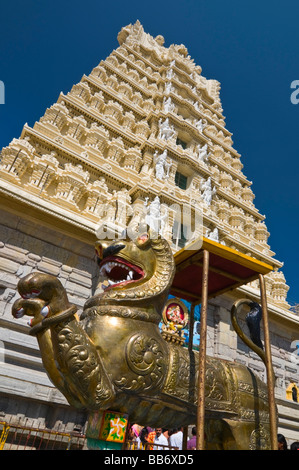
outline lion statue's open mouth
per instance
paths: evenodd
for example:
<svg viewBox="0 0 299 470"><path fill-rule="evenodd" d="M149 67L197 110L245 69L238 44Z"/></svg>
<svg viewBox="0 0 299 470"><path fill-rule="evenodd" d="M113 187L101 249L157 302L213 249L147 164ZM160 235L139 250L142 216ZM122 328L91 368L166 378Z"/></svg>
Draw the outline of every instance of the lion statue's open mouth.
<svg viewBox="0 0 299 470"><path fill-rule="evenodd" d="M139 281L144 277L144 271L139 267L127 261L120 257L110 256L99 263L100 275L104 277L108 280L109 286L102 286L107 289L116 286L122 286Z"/></svg>

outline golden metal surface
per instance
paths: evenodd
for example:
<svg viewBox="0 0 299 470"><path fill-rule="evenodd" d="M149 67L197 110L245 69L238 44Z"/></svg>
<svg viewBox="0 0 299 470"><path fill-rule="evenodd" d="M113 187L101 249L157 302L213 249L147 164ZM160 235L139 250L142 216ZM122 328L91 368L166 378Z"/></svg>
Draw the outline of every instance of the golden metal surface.
<svg viewBox="0 0 299 470"><path fill-rule="evenodd" d="M265 350L260 347L244 334L237 320L237 312L243 305L252 306L252 302L248 299L241 299L235 302L231 310L231 319L233 327L242 340L260 357L266 366L267 380L267 392L269 407L269 417L271 450L277 450L277 411L274 392L275 382L275 377L272 364L271 349L269 334L269 327L267 306L265 286L263 275L259 275L259 280L260 278L262 313L261 317L263 321L264 340Z"/></svg>
<svg viewBox="0 0 299 470"><path fill-rule="evenodd" d="M129 239L116 241L109 244L98 242L96 246L101 274L110 279L110 286L103 292L87 301L80 319L74 314L64 289L59 280L50 275L35 273L28 275L19 282L18 289L22 297L14 303L12 313L16 318L26 314L32 317L31 326L35 329L44 365L52 381L73 406L91 411L107 409L129 414L129 421L144 425L169 427L184 426L195 423L199 399L202 395L200 378L202 365L198 352L164 340L159 329L159 324L175 272L175 262L169 245L165 240L151 237L149 232L133 240ZM235 363L206 357L204 378L205 449L270 449L269 412L267 388L249 369Z"/></svg>

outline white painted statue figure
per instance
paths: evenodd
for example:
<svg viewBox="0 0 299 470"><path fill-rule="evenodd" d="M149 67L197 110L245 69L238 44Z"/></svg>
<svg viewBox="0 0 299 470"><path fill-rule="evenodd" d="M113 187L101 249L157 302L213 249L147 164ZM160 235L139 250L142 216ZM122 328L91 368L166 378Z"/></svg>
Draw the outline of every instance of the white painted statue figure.
<svg viewBox="0 0 299 470"><path fill-rule="evenodd" d="M206 163L208 159L209 155L208 152L208 148L207 144L203 145L202 147L198 144L197 148L198 152L198 160L204 163Z"/></svg>
<svg viewBox="0 0 299 470"><path fill-rule="evenodd" d="M164 112L169 113L167 112L172 112L174 109L174 104L172 102L171 98L169 97L166 99L164 96L163 103L163 108Z"/></svg>
<svg viewBox="0 0 299 470"><path fill-rule="evenodd" d="M203 130L206 126L206 121L201 119L196 123L196 127L201 133Z"/></svg>
<svg viewBox="0 0 299 470"><path fill-rule="evenodd" d="M174 90L173 86L172 86L171 82L167 82L169 83L166 83L165 88L165 94L167 95Z"/></svg>
<svg viewBox="0 0 299 470"><path fill-rule="evenodd" d="M159 120L159 127L160 129L159 134L159 138L163 140L168 140L174 136L175 135L175 131L173 126L170 126L168 117L166 119L163 124L162 121L162 119Z"/></svg>
<svg viewBox="0 0 299 470"><path fill-rule="evenodd" d="M172 163L171 162L167 162L167 150L165 149L162 154L158 156L158 154L157 150L154 155L155 171L156 178L162 180L167 179L169 176L169 171L172 165Z"/></svg>
<svg viewBox="0 0 299 470"><path fill-rule="evenodd" d="M169 69L166 74L166 78L170 80L174 75L174 73L172 69Z"/></svg>
<svg viewBox="0 0 299 470"><path fill-rule="evenodd" d="M215 227L214 230L210 231L209 235L208 233L208 238L213 241L219 242L219 232L217 227Z"/></svg>
<svg viewBox="0 0 299 470"><path fill-rule="evenodd" d="M168 214L166 210L163 215L161 212L161 207L160 200L157 195L154 200L149 204L149 198L146 196L144 206L146 210L145 223L153 230L158 234L163 235L166 219Z"/></svg>
<svg viewBox="0 0 299 470"><path fill-rule="evenodd" d="M204 202L209 206L210 206L212 199L213 195L216 193L216 189L214 186L212 189L211 181L211 177L208 178L208 179L202 186L203 191L202 196Z"/></svg>

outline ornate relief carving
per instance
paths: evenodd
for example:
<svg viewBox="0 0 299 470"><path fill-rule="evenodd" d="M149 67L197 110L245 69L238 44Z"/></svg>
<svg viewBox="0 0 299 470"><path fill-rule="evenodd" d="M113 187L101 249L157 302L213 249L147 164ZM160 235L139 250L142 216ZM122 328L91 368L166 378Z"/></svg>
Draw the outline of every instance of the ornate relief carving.
<svg viewBox="0 0 299 470"><path fill-rule="evenodd" d="M260 425L257 429L253 430L250 437L250 450L256 450L262 448L270 448L270 440L269 435L263 425Z"/></svg>
<svg viewBox="0 0 299 470"><path fill-rule="evenodd" d="M132 336L128 342L126 348L126 360L130 370L135 374L137 374L137 377L122 378L120 381L117 381L117 385L124 389L137 391L138 390L149 390L160 386L164 378L166 371L166 366L163 359L164 351L157 339L143 335L138 334Z"/></svg>

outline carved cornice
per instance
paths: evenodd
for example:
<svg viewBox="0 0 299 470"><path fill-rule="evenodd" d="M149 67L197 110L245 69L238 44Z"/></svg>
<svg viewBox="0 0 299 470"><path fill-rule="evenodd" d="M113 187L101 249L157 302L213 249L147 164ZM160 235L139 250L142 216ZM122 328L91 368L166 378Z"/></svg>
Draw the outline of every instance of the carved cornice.
<svg viewBox="0 0 299 470"><path fill-rule="evenodd" d="M147 79L155 83L156 83L155 79L145 70L137 64L131 60L125 55L122 54L121 49L122 48L117 48L114 52L115 55L120 58L127 63L128 63L134 68L138 70L138 72L145 76ZM153 65L148 62L142 57L140 56L141 57L136 60L139 60L143 62L148 64L148 67L151 67L153 70ZM129 47L127 45L127 47L129 51ZM156 70L157 74L158 70Z"/></svg>
<svg viewBox="0 0 299 470"><path fill-rule="evenodd" d="M93 122L98 122L98 123L117 135L121 135L124 140L128 141L131 145L142 144L143 140L134 134L123 130L121 126L117 126L114 122L109 121L105 116L98 115L85 106L76 102L74 98L69 95L60 95L59 100L67 103L68 105L73 107L83 115L88 116L86 117L92 118Z"/></svg>
<svg viewBox="0 0 299 470"><path fill-rule="evenodd" d="M231 194L227 191L220 187L218 187L217 192L217 193L222 199L227 201L237 207L241 208L246 212L250 214L258 219L262 221L265 220L265 216L260 214L257 209L253 208L252 208L244 202L236 198Z"/></svg>
<svg viewBox="0 0 299 470"><path fill-rule="evenodd" d="M116 182L124 187L130 187L130 183L126 177L122 177L115 169L115 164L109 161L109 165L111 166L111 170L106 169L103 165L90 161L81 155L65 147L58 142L54 141L46 136L35 130L25 125L22 132L21 137L25 137L26 135L30 135L45 144L49 150L55 150L63 155L70 161L76 164L81 163L91 171L94 175L103 176L108 180ZM107 159L103 158L99 158L97 154L97 158L100 163L107 163ZM126 173L125 169L123 172Z"/></svg>
<svg viewBox="0 0 299 470"><path fill-rule="evenodd" d="M137 105L128 100L122 95L119 94L115 92L110 88L106 87L106 85L99 81L97 79L95 76L90 75L88 76L84 76L84 80L89 83L108 96L112 98L116 101L118 102L129 110L136 114L139 118L146 118L147 114L144 110Z"/></svg>

